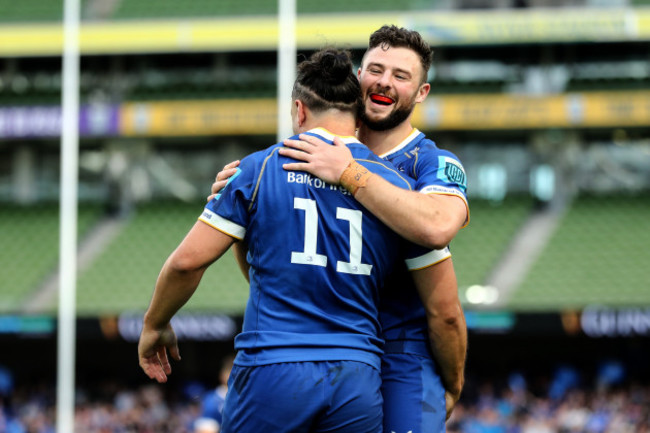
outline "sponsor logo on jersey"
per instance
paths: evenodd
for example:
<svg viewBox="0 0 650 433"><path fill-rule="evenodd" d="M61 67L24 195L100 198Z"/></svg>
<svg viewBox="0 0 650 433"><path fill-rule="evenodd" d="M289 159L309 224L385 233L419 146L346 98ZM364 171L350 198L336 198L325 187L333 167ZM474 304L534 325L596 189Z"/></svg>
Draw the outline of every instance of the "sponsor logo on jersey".
<svg viewBox="0 0 650 433"><path fill-rule="evenodd" d="M201 216L203 218L208 219L208 220L212 218L212 214L207 212L208 211L204 211Z"/></svg>
<svg viewBox="0 0 650 433"><path fill-rule="evenodd" d="M323 189L336 190L346 195L349 195L349 193L344 187L327 183L319 178L314 177L307 173L299 173L289 171L291 172L287 172L287 183L295 183L304 184L311 187L319 189Z"/></svg>
<svg viewBox="0 0 650 433"><path fill-rule="evenodd" d="M440 194L455 195L463 197L465 196L463 192L457 189L436 185L429 185L419 190L420 193L429 194Z"/></svg>

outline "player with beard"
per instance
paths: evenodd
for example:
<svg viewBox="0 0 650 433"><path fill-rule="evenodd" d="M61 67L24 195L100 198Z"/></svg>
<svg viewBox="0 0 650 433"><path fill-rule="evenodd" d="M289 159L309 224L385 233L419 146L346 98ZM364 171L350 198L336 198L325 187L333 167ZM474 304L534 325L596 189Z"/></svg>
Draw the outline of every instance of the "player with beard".
<svg viewBox="0 0 650 433"><path fill-rule="evenodd" d="M405 192L374 176L354 194L356 199L391 228L409 240L432 248L445 249L461 227L467 224L469 217L466 195L466 177L461 163L455 155L439 148L410 123L415 105L425 100L430 90L427 75L432 59L432 51L419 33L394 26L384 26L372 34L358 74L362 91L362 103L357 137L377 155L393 163L397 168L416 180L414 192ZM384 398L384 432L445 432L445 422L459 397L463 384L466 343L466 328L457 295L457 284L451 258L436 264L436 290L426 299L420 299L404 269L390 277L381 296L380 315L385 343L382 365L382 394ZM356 167L349 152L337 142L335 147L304 136L303 141L287 140L281 153L305 162L284 165L286 170L303 170L334 184Z"/></svg>
<svg viewBox="0 0 650 433"><path fill-rule="evenodd" d="M401 168L413 171L414 178L422 180L421 193L406 194L375 178L356 193L355 198L405 238L431 248L445 248L460 229L468 223L469 217L466 195L466 177L461 163L455 155L439 148L411 125L411 117L416 104L423 102L430 91L430 85L426 80L432 57L431 49L417 32L390 26L384 26L371 35L369 47L364 56L358 74L362 90L361 122L356 136L376 154L400 166L396 160L407 153L412 161ZM308 138L303 141L285 140L285 145L301 152L283 148L282 153L305 162L285 166L289 170L302 170L316 175L329 182L337 183L345 169L351 170L349 154L338 141L335 147ZM425 174L432 174L431 178L422 179Z"/></svg>
<svg viewBox="0 0 650 433"><path fill-rule="evenodd" d="M431 49L417 32L393 26L384 26L372 34L358 74L362 92L361 121L357 133L358 138L377 155L393 163L396 167L416 180L416 191L410 192L396 188L374 175L353 196L392 229L411 241L444 251L446 259L432 267L431 278L435 279L435 289L425 296L419 297L404 268L389 278L381 298L380 315L385 343L382 361L382 392L384 399L384 432L445 432L445 423L459 398L464 382L464 367L467 343L466 326L458 298L456 276L447 246L455 235L469 220L466 196L466 177L461 163L455 155L439 148L410 124L414 106L423 101L429 93L430 85L426 80L432 57ZM282 154L305 162L286 164L284 169L306 171L334 185L358 168L343 143L336 139L333 146L317 139L301 136L301 140L286 140ZM235 171L239 161L234 161L219 172L211 192L216 194Z"/></svg>
<svg viewBox="0 0 650 433"><path fill-rule="evenodd" d="M293 432L382 432L381 360L383 343L379 318L379 296L382 285L400 261L412 271L414 281L423 294L435 292L428 268L447 257L444 253L421 248L405 241L353 198L354 190L363 186L364 180L377 174L409 190L415 183L375 155L354 137L361 91L348 52L329 48L317 52L299 65L292 95L292 121L294 133L314 134L329 142L338 135L347 143L360 167L339 189L303 173L287 172L281 167L292 160L277 154L283 146L281 142L243 158L238 172L218 196L207 204L197 222L162 267L144 320L138 347L140 365L148 376L164 384L171 371L167 352L178 361L180 357L171 319L196 290L205 270L239 239L248 246L250 292L241 333L234 339L237 352L229 380L223 411L222 433Z"/></svg>

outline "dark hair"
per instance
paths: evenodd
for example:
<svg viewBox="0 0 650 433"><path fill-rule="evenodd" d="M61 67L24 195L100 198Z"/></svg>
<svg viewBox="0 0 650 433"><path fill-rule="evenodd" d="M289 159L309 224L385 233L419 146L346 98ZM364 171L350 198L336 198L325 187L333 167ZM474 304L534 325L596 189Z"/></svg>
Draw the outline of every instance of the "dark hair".
<svg viewBox="0 0 650 433"><path fill-rule="evenodd" d="M299 64L297 74L292 93L292 99L299 99L313 111L323 111L334 108L346 112L351 112L356 114L360 103L361 94L359 81L353 71L353 67L349 51L332 48L324 48L312 54L310 58Z"/></svg>
<svg viewBox="0 0 650 433"><path fill-rule="evenodd" d="M380 47L385 50L390 47L403 48L407 48L412 50L419 56L423 70L423 75L422 82L426 81L428 72L432 62L433 52L430 46L417 31L411 30L404 28L399 28L394 25L385 25L380 28L371 34L369 41L368 51L376 47Z"/></svg>

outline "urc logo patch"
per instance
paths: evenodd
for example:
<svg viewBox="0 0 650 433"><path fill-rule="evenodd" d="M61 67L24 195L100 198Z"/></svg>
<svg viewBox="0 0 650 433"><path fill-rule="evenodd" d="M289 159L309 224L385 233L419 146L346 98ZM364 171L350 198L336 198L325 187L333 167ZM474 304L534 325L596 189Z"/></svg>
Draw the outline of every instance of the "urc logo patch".
<svg viewBox="0 0 650 433"><path fill-rule="evenodd" d="M449 180L458 184L464 185L466 181L466 176L462 168L455 164L448 161L445 165L445 174Z"/></svg>

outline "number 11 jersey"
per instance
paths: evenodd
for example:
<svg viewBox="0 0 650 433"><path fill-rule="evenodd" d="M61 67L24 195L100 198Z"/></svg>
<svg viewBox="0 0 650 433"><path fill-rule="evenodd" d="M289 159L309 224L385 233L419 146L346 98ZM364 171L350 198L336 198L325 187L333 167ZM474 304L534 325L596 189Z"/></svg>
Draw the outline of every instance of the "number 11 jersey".
<svg viewBox="0 0 650 433"><path fill-rule="evenodd" d="M248 251L250 293L244 316L243 330L234 340L238 353L235 364L249 366L286 362L350 360L364 362L379 369L383 343L378 318L379 291L398 260L405 261L409 269L425 268L437 259L426 250L407 243L364 208L343 188L328 184L306 173L283 170L282 164L295 161L277 154L280 143L242 159L237 174L232 177L220 195L207 204L199 219L212 227L247 243ZM399 187L411 189L414 182L377 157L354 137L344 137L345 141L357 162ZM331 143L335 136L323 129L318 128L307 132Z"/></svg>

